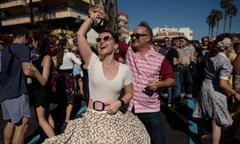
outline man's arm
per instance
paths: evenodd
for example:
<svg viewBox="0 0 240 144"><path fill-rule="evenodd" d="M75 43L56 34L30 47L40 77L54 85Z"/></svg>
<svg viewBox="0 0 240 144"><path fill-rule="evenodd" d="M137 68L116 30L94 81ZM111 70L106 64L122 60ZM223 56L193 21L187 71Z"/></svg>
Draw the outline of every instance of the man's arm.
<svg viewBox="0 0 240 144"><path fill-rule="evenodd" d="M147 85L146 84L146 88L152 91L155 91L161 88L165 88L173 86L175 82L174 75L174 73L171 66L166 58L165 58L162 64L161 71L160 70L160 75L161 79L157 81L158 80L149 81Z"/></svg>
<svg viewBox="0 0 240 144"><path fill-rule="evenodd" d="M174 72L171 66L166 58L165 58L162 64L161 70L160 73L161 77L161 81L159 81L159 85L158 86L159 88L170 87L174 85L175 81L174 76Z"/></svg>

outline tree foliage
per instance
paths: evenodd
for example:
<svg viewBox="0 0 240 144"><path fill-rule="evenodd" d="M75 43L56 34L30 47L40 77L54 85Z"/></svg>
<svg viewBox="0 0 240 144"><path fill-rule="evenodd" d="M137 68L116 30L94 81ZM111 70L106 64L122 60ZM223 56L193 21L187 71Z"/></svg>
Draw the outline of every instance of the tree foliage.
<svg viewBox="0 0 240 144"><path fill-rule="evenodd" d="M238 9L234 3L234 0L221 0L220 2L220 6L223 10L223 11L216 9L212 9L206 19L207 19L206 22L208 24L209 30L209 36L211 33L211 37L213 37L213 33L215 26L216 28L216 35L218 35L218 30L220 22L223 18L224 23L223 30L223 32L226 32L226 22L228 17L229 19L229 27L228 32L231 32L232 23L233 17L237 15Z"/></svg>

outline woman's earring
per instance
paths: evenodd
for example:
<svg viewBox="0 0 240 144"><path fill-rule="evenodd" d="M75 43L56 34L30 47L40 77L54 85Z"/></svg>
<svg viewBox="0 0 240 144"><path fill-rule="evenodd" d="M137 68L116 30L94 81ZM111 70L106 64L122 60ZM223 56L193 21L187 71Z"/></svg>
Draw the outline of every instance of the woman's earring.
<svg viewBox="0 0 240 144"><path fill-rule="evenodd" d="M118 54L120 50L118 49L120 48L116 48L114 51L115 54Z"/></svg>

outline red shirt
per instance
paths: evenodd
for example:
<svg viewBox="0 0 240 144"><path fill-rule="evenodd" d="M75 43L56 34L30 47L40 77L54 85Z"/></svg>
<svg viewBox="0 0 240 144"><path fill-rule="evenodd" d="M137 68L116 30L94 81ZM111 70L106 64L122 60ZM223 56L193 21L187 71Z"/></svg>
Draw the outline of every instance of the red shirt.
<svg viewBox="0 0 240 144"><path fill-rule="evenodd" d="M116 55L115 53L115 59L120 62L125 63L125 58L129 45L121 41L117 44L119 44L119 51Z"/></svg>

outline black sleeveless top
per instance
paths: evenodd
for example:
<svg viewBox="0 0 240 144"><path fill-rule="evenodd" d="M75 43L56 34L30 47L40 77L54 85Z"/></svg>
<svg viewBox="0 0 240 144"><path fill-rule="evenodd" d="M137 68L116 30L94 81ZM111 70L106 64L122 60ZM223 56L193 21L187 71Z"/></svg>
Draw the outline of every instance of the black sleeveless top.
<svg viewBox="0 0 240 144"><path fill-rule="evenodd" d="M38 80L34 78L32 81L32 87L34 100L34 104L37 108L37 106L42 106L46 108L48 108L49 104L50 97L51 93L51 88L50 81L52 73L52 68L50 68L50 71L47 84L44 86L42 86ZM40 73L42 73L43 69L43 67L41 65L42 61L44 57L45 56L40 56L36 61L32 62L35 67L37 68ZM52 67L52 62L51 65Z"/></svg>

